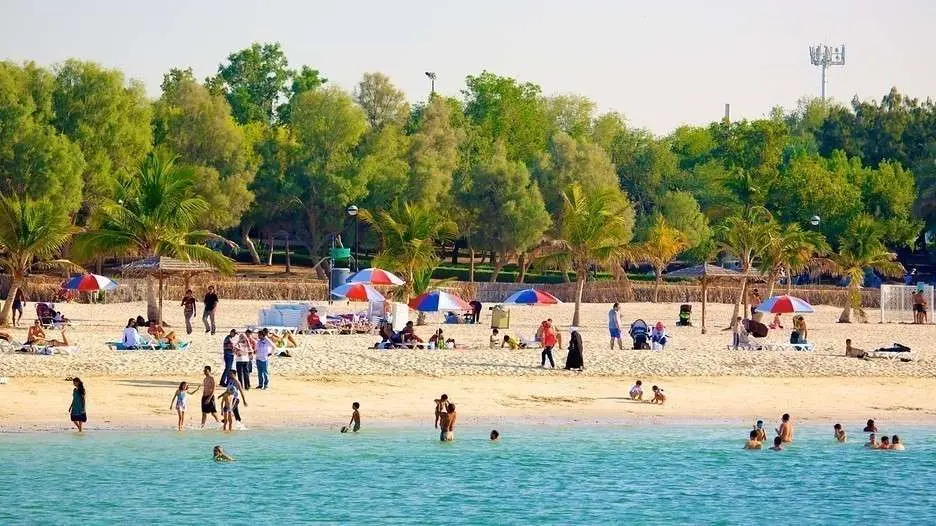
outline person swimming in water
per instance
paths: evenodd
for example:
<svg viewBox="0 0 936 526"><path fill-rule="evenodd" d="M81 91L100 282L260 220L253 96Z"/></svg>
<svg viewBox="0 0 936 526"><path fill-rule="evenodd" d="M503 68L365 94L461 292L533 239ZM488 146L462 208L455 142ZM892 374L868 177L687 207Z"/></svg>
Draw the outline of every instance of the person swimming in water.
<svg viewBox="0 0 936 526"><path fill-rule="evenodd" d="M768 449L775 451L781 451L784 449L783 446L783 442L780 436L778 436L774 438L774 445L770 448Z"/></svg>
<svg viewBox="0 0 936 526"><path fill-rule="evenodd" d="M454 428L457 417L455 404L448 403L445 412L441 414L440 423L441 431L440 436L440 440L444 442L454 441Z"/></svg>
<svg viewBox="0 0 936 526"><path fill-rule="evenodd" d="M789 413L784 413L781 418L781 424L776 430L777 435L781 439L783 443L790 443L793 441L794 429Z"/></svg>
<svg viewBox="0 0 936 526"><path fill-rule="evenodd" d="M891 439L891 443L890 448L892 450L905 450L905 449L904 445L900 442L900 439L898 435L893 435Z"/></svg>
<svg viewBox="0 0 936 526"><path fill-rule="evenodd" d="M492 430L490 433L490 440L493 441L498 441L500 437L500 433L496 430Z"/></svg>
<svg viewBox="0 0 936 526"><path fill-rule="evenodd" d="M874 449L887 450L891 449L891 446L889 437L885 435L885 436L881 437L880 442L876 448Z"/></svg>
<svg viewBox="0 0 936 526"><path fill-rule="evenodd" d="M878 443L876 439L876 434L872 432L869 436L869 441L863 446L866 448L875 449L878 447Z"/></svg>
<svg viewBox="0 0 936 526"><path fill-rule="evenodd" d="M764 421L759 419L755 424L754 429L757 433L757 441L763 443L767 441L766 431L764 427Z"/></svg>
<svg viewBox="0 0 936 526"><path fill-rule="evenodd" d="M762 449L762 442L757 439L758 434L756 429L749 432L749 438L746 442L743 449L750 450L758 449L756 450Z"/></svg>
<svg viewBox="0 0 936 526"><path fill-rule="evenodd" d="M218 462L223 462L234 461L235 459L224 453L223 449L220 445L216 445L213 449L213 459Z"/></svg>
<svg viewBox="0 0 936 526"><path fill-rule="evenodd" d="M845 443L847 440L847 435L841 424L838 423L834 425L834 436L836 440L840 443Z"/></svg>
<svg viewBox="0 0 936 526"><path fill-rule="evenodd" d="M864 427L863 432L875 433L878 432L875 422L873 419L869 419L866 424L865 429Z"/></svg>

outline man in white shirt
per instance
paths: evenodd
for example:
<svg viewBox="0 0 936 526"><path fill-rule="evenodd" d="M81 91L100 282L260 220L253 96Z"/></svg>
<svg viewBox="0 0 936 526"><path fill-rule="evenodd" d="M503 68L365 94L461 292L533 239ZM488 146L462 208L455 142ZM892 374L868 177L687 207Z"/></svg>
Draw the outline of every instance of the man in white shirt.
<svg viewBox="0 0 936 526"><path fill-rule="evenodd" d="M612 308L609 312L609 330L611 339L610 342L610 349L613 350L615 341L616 339L620 350L623 350L623 346L621 338L621 329L620 308L619 303L614 303Z"/></svg>
<svg viewBox="0 0 936 526"><path fill-rule="evenodd" d="M255 344L255 354L258 376L258 388L264 390L268 389L269 384L268 363L269 356L274 352L274 345L268 337L268 330L265 328L259 332L259 338Z"/></svg>

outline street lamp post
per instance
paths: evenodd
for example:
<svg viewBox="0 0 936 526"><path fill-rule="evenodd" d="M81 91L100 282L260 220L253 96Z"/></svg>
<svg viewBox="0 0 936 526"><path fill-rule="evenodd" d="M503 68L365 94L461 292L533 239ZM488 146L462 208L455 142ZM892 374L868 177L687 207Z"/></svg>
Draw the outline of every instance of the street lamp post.
<svg viewBox="0 0 936 526"><path fill-rule="evenodd" d="M810 225L817 229L821 222L821 218L817 215L813 215L809 221ZM821 271L817 275L817 286L821 281Z"/></svg>
<svg viewBox="0 0 936 526"><path fill-rule="evenodd" d="M431 91L430 96L434 95L434 87L435 81L437 77L437 73L428 71L424 74L430 79L431 85Z"/></svg>
<svg viewBox="0 0 936 526"><path fill-rule="evenodd" d="M358 214L359 210L357 206L353 204L347 207L346 211L348 215L354 218L354 240L353 244L354 250L354 271L359 272L358 253L358 239L359 241Z"/></svg>

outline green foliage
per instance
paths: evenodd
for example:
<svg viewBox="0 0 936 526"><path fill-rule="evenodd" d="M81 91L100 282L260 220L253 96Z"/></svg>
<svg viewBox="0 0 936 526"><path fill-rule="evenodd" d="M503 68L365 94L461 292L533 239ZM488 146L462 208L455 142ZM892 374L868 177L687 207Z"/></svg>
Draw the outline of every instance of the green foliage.
<svg viewBox="0 0 936 526"><path fill-rule="evenodd" d="M552 133L563 133L576 139L587 138L591 132L594 112L596 108L595 102L584 96L572 94L566 94L546 98L544 102L546 114L552 129Z"/></svg>
<svg viewBox="0 0 936 526"><path fill-rule="evenodd" d="M686 239L686 256L689 260L701 262L706 261L714 248L711 229L707 218L702 212L698 204L691 193L683 191L668 191L663 197L660 203L659 211L666 223L683 234ZM650 237L644 234L644 240Z"/></svg>
<svg viewBox="0 0 936 526"><path fill-rule="evenodd" d="M653 301L657 301L659 286L662 282L662 275L668 265L684 250L689 246L688 240L682 232L668 224L666 220L662 214L656 214L646 233L646 239L636 248L639 259L649 264L653 267L656 279L654 290Z"/></svg>
<svg viewBox="0 0 936 526"><path fill-rule="evenodd" d="M479 127L481 132L490 142L501 141L506 149L508 159L526 161L533 159L535 155L543 149L548 138L549 119L542 101L540 87L532 83L521 83L509 77L503 77L485 71L477 76L467 76L466 87L462 92L466 99L465 114Z"/></svg>
<svg viewBox="0 0 936 526"><path fill-rule="evenodd" d="M402 126L410 114L410 109L403 92L396 87L387 76L379 72L365 73L362 80L358 84L354 92L354 97L357 103L363 108L371 128L379 130L388 125L397 126Z"/></svg>
<svg viewBox="0 0 936 526"><path fill-rule="evenodd" d="M548 152L539 155L533 174L545 198L547 209L555 219L560 216L563 204L561 194L570 184L577 183L583 187L591 189L606 188L618 188L617 177L613 165L605 152L599 147L589 143L584 139L575 139L563 132L559 132L551 138Z"/></svg>
<svg viewBox="0 0 936 526"><path fill-rule="evenodd" d="M896 261L896 256L886 249L882 239L885 232L879 223L867 215L860 215L850 224L845 235L839 241L839 251L831 257L832 269L849 280L850 300L840 317L840 322L850 322L852 310L856 312L860 321L865 321L865 315L861 307L859 290L863 283L865 269L872 269L886 276L899 278L906 271L901 264Z"/></svg>
<svg viewBox="0 0 936 526"><path fill-rule="evenodd" d="M234 119L240 124L255 122L270 124L274 121L276 104L280 97L291 95L286 86L294 74L288 67L288 61L279 43L253 43L250 47L231 54L228 58L228 62L219 66L217 75L207 81L207 85L213 92L223 94L231 106ZM308 89L308 86L318 80L317 71L311 70L304 70L295 87Z"/></svg>
<svg viewBox="0 0 936 526"><path fill-rule="evenodd" d="M432 99L426 108L420 123L412 138L409 154L409 163L411 170L405 197L411 202L426 202L433 203L437 206L447 206L452 203L451 193L453 174L458 164L460 135L452 123L450 107L439 97Z"/></svg>

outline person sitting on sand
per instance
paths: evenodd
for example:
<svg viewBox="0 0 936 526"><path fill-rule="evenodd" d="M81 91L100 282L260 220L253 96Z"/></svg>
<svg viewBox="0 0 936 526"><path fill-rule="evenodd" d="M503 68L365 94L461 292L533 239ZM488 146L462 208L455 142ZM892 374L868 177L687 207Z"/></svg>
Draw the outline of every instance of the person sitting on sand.
<svg viewBox="0 0 936 526"><path fill-rule="evenodd" d="M654 394L653 398L651 399L651 403L655 403L664 404L666 400L666 397L662 388L659 388L657 385L652 386L652 391Z"/></svg>
<svg viewBox="0 0 936 526"><path fill-rule="evenodd" d="M878 447L878 443L876 439L876 434L872 432L869 436L869 441L864 444L864 448L875 449Z"/></svg>
<svg viewBox="0 0 936 526"><path fill-rule="evenodd" d="M46 335L42 326L41 321L37 319L34 323L28 330L26 342L27 345L41 345L45 343Z"/></svg>
<svg viewBox="0 0 936 526"><path fill-rule="evenodd" d="M642 389L642 381L637 379L635 383L629 391L629 395L631 400L642 401L643 392Z"/></svg>
<svg viewBox="0 0 936 526"><path fill-rule="evenodd" d="M847 435L841 424L837 423L834 426L834 436L836 440L840 443L845 443L847 440Z"/></svg>
<svg viewBox="0 0 936 526"><path fill-rule="evenodd" d="M505 334L503 340L501 344L501 348L504 348L506 346L511 350L516 350L525 347L517 339L511 336Z"/></svg>
<svg viewBox="0 0 936 526"><path fill-rule="evenodd" d="M863 432L875 433L878 432L875 422L873 419L869 419L866 424L865 429L864 427Z"/></svg>
<svg viewBox="0 0 936 526"><path fill-rule="evenodd" d="M424 341L415 334L414 326L412 321L408 321L405 326L401 332L402 337L404 343L423 343Z"/></svg>
<svg viewBox="0 0 936 526"><path fill-rule="evenodd" d="M868 360L869 356L867 352L862 349L857 348L852 346L851 339L846 339L845 344L845 356Z"/></svg>
<svg viewBox="0 0 936 526"><path fill-rule="evenodd" d="M893 435L891 439L891 443L890 448L892 450L905 450L905 449L904 445L900 442L900 439L898 435Z"/></svg>
<svg viewBox="0 0 936 526"><path fill-rule="evenodd" d="M498 343L500 343L499 330L493 327L491 335L489 339L489 344L491 349L495 349Z"/></svg>
<svg viewBox="0 0 936 526"><path fill-rule="evenodd" d="M753 430L757 433L757 440L762 443L766 442L767 438L766 433L764 426L764 421L759 419L756 422Z"/></svg>
<svg viewBox="0 0 936 526"><path fill-rule="evenodd" d="M782 439L778 436L776 438L775 436L773 443L774 445L770 448L768 449L775 451L781 451L785 448L783 448L783 443Z"/></svg>
<svg viewBox="0 0 936 526"><path fill-rule="evenodd" d="M749 434L749 438L746 442L743 449L750 450L758 450L762 448L762 442L756 439L758 435L756 430L752 430Z"/></svg>
<svg viewBox="0 0 936 526"><path fill-rule="evenodd" d="M889 450L891 445L889 437L885 435L886 436L882 436L878 445L875 449L884 450Z"/></svg>
<svg viewBox="0 0 936 526"><path fill-rule="evenodd" d="M310 330L315 330L324 329L325 327L320 318L315 307L309 308L309 313L307 317L307 328Z"/></svg>
<svg viewBox="0 0 936 526"><path fill-rule="evenodd" d="M227 461L234 461L235 459L225 454L221 446L217 445L213 447L213 459L218 462Z"/></svg>
<svg viewBox="0 0 936 526"><path fill-rule="evenodd" d="M779 438L785 443L791 443L793 440L794 430L790 415L785 413L781 418L781 425L775 430Z"/></svg>
<svg viewBox="0 0 936 526"><path fill-rule="evenodd" d="M296 341L293 336L290 332L285 332L282 336L278 336L273 333L268 331L267 334L267 338L278 348L288 347L289 348L294 348L298 346Z"/></svg>
<svg viewBox="0 0 936 526"><path fill-rule="evenodd" d="M156 342L167 345L171 348L175 348L177 338L174 332L171 331L167 333L160 322L153 320L151 320L147 332Z"/></svg>
<svg viewBox="0 0 936 526"><path fill-rule="evenodd" d="M500 437L500 433L496 430L492 430L490 433L490 440L493 441L498 441Z"/></svg>
<svg viewBox="0 0 936 526"><path fill-rule="evenodd" d="M445 344L445 339L443 335L443 331L440 327L437 331L435 331L428 341L430 347L437 348L444 348Z"/></svg>
<svg viewBox="0 0 936 526"><path fill-rule="evenodd" d="M661 321L657 321L655 325L651 330L650 339L653 344L653 350L664 350L668 340L668 337L665 331L665 327Z"/></svg>
<svg viewBox="0 0 936 526"><path fill-rule="evenodd" d="M770 329L782 329L784 328L782 324L781 315L781 313L776 313L772 321L769 326Z"/></svg>

